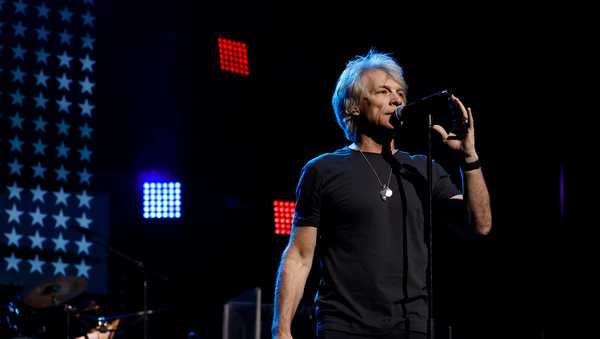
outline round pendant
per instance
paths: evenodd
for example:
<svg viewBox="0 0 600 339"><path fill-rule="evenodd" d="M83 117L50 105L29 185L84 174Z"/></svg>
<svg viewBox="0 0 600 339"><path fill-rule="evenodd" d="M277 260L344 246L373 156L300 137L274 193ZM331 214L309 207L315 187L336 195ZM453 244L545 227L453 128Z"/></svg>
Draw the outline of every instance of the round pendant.
<svg viewBox="0 0 600 339"><path fill-rule="evenodd" d="M385 201L392 196L393 192L387 185L384 185L382 188L381 192L380 190L380 195L382 200Z"/></svg>
<svg viewBox="0 0 600 339"><path fill-rule="evenodd" d="M385 195L388 199L389 198L392 196L393 192L389 187L386 187L385 190Z"/></svg>

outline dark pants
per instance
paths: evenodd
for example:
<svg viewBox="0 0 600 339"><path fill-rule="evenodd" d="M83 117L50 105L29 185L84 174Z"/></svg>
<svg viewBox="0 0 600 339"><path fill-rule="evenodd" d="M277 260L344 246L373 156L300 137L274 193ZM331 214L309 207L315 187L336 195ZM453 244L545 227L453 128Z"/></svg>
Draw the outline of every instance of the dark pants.
<svg viewBox="0 0 600 339"><path fill-rule="evenodd" d="M367 335L353 334L340 331L326 330L318 332L317 338L320 339L426 339L426 334L419 332L408 332L402 328L393 330L390 334L375 336L377 335Z"/></svg>

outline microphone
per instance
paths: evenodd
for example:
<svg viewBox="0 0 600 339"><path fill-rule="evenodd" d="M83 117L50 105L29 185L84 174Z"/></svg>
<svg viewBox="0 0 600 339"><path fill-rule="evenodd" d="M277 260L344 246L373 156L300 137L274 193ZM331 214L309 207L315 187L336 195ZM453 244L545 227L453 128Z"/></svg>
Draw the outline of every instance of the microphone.
<svg viewBox="0 0 600 339"><path fill-rule="evenodd" d="M399 106L395 109L394 113L396 126L401 127L404 122L407 118L405 113L403 117L403 112L407 111L406 113L419 109L423 106L431 105L435 99L443 98L444 99L449 99L451 95L448 90L442 90L426 96L419 99L418 100L403 106Z"/></svg>
<svg viewBox="0 0 600 339"><path fill-rule="evenodd" d="M398 106L395 110L393 115L392 115L390 119L390 123L397 129L401 128L404 122L404 118L402 116L403 111L405 106Z"/></svg>
<svg viewBox="0 0 600 339"><path fill-rule="evenodd" d="M456 134L456 137L461 138L465 135L468 128L468 122L465 122L462 115L455 108L451 98L452 94L448 90L444 89L421 98L404 106L398 106L395 110L389 122L399 131L408 122L412 126L416 125L427 124L427 117L430 113L432 117L432 124L436 124L441 126L451 133Z"/></svg>

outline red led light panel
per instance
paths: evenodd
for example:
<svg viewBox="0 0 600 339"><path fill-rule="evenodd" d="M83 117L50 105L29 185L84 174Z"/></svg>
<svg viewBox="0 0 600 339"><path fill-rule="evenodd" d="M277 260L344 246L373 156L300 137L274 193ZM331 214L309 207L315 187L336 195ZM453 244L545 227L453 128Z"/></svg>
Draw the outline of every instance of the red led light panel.
<svg viewBox="0 0 600 339"><path fill-rule="evenodd" d="M275 234L280 235L290 235L291 229L295 208L295 202L291 201L276 200L273 202Z"/></svg>
<svg viewBox="0 0 600 339"><path fill-rule="evenodd" d="M220 68L222 71L240 74L245 76L249 76L248 55L246 43L232 40L220 37L218 37L218 44L220 63Z"/></svg>

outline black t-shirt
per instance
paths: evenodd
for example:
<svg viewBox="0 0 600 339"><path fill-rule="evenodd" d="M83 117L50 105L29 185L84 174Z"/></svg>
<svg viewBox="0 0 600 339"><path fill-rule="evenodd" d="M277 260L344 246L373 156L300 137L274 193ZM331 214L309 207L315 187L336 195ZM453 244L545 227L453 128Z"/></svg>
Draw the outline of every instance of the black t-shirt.
<svg viewBox="0 0 600 339"><path fill-rule="evenodd" d="M426 172L426 156L412 156L398 150L390 161L380 154L363 152L373 169L358 151L346 147L332 153L324 154L308 162L303 169L296 193L297 199L294 227L313 226L318 228L317 251L321 268L321 277L316 298L317 319L319 330L330 329L362 334L384 333L402 323L412 330L425 332L427 316L426 281L427 251L425 240L424 215L427 189ZM460 193L445 170L438 164L433 162L433 199L447 199ZM392 196L384 201L380 196L381 185L373 172L374 168L382 182L387 183L391 167L393 171L389 185L393 192Z"/></svg>

